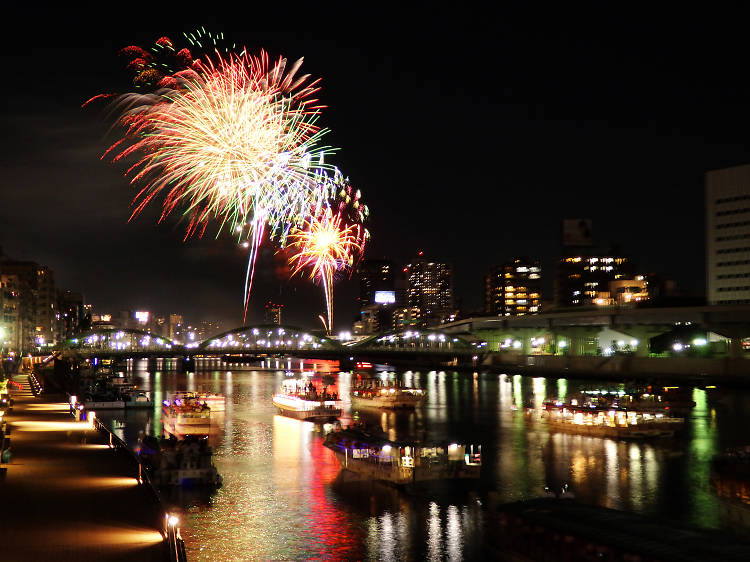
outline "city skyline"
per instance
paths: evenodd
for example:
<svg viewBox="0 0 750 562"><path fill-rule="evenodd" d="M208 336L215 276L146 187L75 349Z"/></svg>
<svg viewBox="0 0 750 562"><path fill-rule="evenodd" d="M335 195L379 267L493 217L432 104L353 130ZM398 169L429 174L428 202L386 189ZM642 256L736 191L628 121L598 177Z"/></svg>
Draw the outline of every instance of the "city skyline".
<svg viewBox="0 0 750 562"><path fill-rule="evenodd" d="M363 188L372 212L372 242L365 257L405 263L419 250L453 264L455 292L468 310L482 308L484 276L490 268L517 254L541 258L542 271L551 273L560 254L560 221L570 217L592 218L594 242L603 247L617 242L642 273L654 272L674 279L692 294L704 293L704 175L707 171L750 161L742 136L749 116L742 104L750 87L738 72L742 49L737 34L726 32L698 45L692 40L712 26L711 17L683 14L689 20L664 29L657 14L651 23L624 21L593 26L581 14L569 13L566 29L519 14L489 14L498 27L495 34L469 33L471 17L448 27L448 13L435 13L416 28L417 14L409 14L383 31L345 28L334 41L313 32L236 31L222 21L205 22L205 28L219 29L254 50L264 47L273 55L304 56L307 71L322 78L325 123L332 128L331 143L342 148L337 158L354 185ZM55 271L58 284L84 293L89 301L108 308L159 308L159 304L188 315L212 308L223 321L241 324L242 286L246 254L227 236L182 242L182 226L171 221L155 227L155 209L128 223L133 191L117 167L100 161L108 124L99 110L80 110L81 102L101 91L119 89L128 78L116 51L129 44L150 43L163 34L178 36L196 25L172 23L133 30L114 23L112 29L81 34L43 29L21 52L5 50L3 63L21 84L35 84L37 67L56 49L44 80L55 88L6 89L5 140L1 243L11 257L44 263ZM288 322L312 325L324 307L319 288L301 280L286 281L286 265L266 247L260 257L254 302L258 319L268 298L283 302ZM356 278L336 284L336 324L348 324L356 313ZM444 47L439 40L451 28L454 40ZM739 20L721 18L723 26L739 25ZM565 75L566 90L554 86Z"/></svg>

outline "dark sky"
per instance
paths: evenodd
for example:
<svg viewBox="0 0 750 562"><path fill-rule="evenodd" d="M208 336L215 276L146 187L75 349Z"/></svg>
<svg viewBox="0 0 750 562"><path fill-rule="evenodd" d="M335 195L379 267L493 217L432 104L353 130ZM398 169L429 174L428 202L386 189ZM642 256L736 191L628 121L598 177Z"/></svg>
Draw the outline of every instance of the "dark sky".
<svg viewBox="0 0 750 562"><path fill-rule="evenodd" d="M117 166L100 160L109 123L100 108L80 109L81 103L98 92L125 91L128 75L116 51L129 44L147 46L163 34L175 38L202 25L254 50L261 48L294 59L305 56L303 70L322 79L323 121L332 131L327 140L341 149L334 161L362 192L372 211L372 243L366 256L406 260L418 250L454 264L456 292L468 309L482 306L483 277L489 266L516 254L541 258L548 280L560 251L560 222L564 218L592 218L594 239L604 248L615 242L645 271L673 278L685 289L700 295L704 289L704 172L750 162L750 106L748 13L742 12L637 12L621 4L619 13L586 10L453 12L422 5L412 8L332 11L308 5L301 11L278 7L220 10L226 17L163 20L124 13L118 18L85 11L75 17L45 13L45 21L19 17L3 37L2 138L0 189L0 242L8 256L45 263L55 270L58 285L82 291L97 309L144 308L240 324L246 253L226 236L182 242L183 226L175 220L156 227L156 206L128 224L134 190ZM279 278L271 250L259 258L254 298L255 319L268 297L284 302L287 322L313 327L324 308L319 288ZM355 311L356 282L343 280L336 288L336 324L349 323Z"/></svg>

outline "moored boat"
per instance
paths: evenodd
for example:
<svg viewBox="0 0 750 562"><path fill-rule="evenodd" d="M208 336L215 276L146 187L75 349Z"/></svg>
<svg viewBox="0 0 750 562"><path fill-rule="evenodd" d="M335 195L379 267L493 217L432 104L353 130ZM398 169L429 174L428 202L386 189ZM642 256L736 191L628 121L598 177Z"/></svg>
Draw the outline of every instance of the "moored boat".
<svg viewBox="0 0 750 562"><path fill-rule="evenodd" d="M325 438L324 445L333 451L342 468L364 477L387 482L398 485L405 485L431 481L451 479L474 479L480 477L481 465L481 445L469 445L454 443L431 444L389 440L385 436L358 429L346 429L329 433Z"/></svg>
<svg viewBox="0 0 750 562"><path fill-rule="evenodd" d="M121 393L125 407L126 408L147 408L152 406L152 401L146 393L141 391L130 391Z"/></svg>
<svg viewBox="0 0 750 562"><path fill-rule="evenodd" d="M212 461L212 450L208 443L206 438L187 437L183 440L171 439L158 439L152 436L139 438L139 446L138 453L153 483L159 487L181 486L185 487L202 486L216 488L222 486L222 479Z"/></svg>
<svg viewBox="0 0 750 562"><path fill-rule="evenodd" d="M336 393L328 393L326 388L320 390L310 381L306 379L289 379L282 382L282 389L273 396L272 401L280 414L300 420L324 422L338 418L342 412L341 401Z"/></svg>

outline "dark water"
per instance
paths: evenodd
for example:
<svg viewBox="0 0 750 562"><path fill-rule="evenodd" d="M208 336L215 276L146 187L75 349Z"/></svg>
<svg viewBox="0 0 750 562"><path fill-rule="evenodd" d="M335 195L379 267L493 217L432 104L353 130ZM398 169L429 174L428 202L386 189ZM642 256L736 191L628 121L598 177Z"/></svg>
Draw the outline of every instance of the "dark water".
<svg viewBox="0 0 750 562"><path fill-rule="evenodd" d="M149 374L135 367L134 376L141 388L154 391L154 412L129 412L122 433L132 443L139 429L159 432L160 400L176 390L204 390L227 395L227 410L217 421L219 432L213 439L216 466L224 479L224 486L210 498L183 498L182 530L190 560L402 559L461 560L487 556L484 546L490 532L485 515L489 498L507 502L542 496L546 484L556 488L567 482L577 499L587 503L628 510L709 528L727 528L722 519L722 503L709 482L711 456L727 447L749 444L750 392L733 389L684 389L697 405L686 416L685 430L672 440L634 442L552 433L514 409L596 387L614 389L622 385L563 379L446 372L400 372L396 376L406 383L427 389L426 406L413 412L353 413L399 438L414 436L429 440L483 443L482 480L471 490L434 489L411 495L343 473L331 451L322 446L321 427L276 415L270 399L284 377L283 371L201 372L181 375L165 372ZM346 397L352 374L338 374L340 393ZM352 419L351 409L347 408L345 418Z"/></svg>

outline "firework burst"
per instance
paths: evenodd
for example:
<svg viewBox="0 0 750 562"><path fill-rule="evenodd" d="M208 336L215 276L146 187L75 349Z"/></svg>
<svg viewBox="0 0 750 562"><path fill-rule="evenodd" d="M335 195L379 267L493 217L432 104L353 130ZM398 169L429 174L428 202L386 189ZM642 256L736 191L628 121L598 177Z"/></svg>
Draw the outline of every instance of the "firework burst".
<svg viewBox="0 0 750 562"><path fill-rule="evenodd" d="M123 137L104 154L116 161L137 158L126 173L134 184L141 184L142 188L135 198L131 220L156 198L163 200L160 221L179 208L188 219L186 238L194 234L202 236L211 220L219 224L217 236L225 226L245 235L251 246L244 301L247 310L257 252L265 232L283 246L290 229L303 223L311 214L320 212L326 195L318 186L326 166L323 158L333 149L320 145L320 139L327 131L316 124L322 108L312 96L318 89L316 80L308 84L307 76L296 77L301 59L288 69L284 58L271 63L265 52L256 57L244 53L214 60L207 58L169 77L176 82L175 88L163 88L154 93L121 95L113 106L121 115L118 121L124 131Z"/></svg>
<svg viewBox="0 0 750 562"><path fill-rule="evenodd" d="M293 275L307 269L310 278L320 283L323 289L326 303L327 319L323 322L329 335L333 329L333 286L335 274L351 268L356 258L363 250L359 225L342 225L342 215L333 213L328 207L320 216L311 217L303 229L290 234L291 247L295 252L290 259L290 264L293 268Z"/></svg>
<svg viewBox="0 0 750 562"><path fill-rule="evenodd" d="M272 61L263 50L258 56L223 47L223 34L213 35L201 30L184 35L190 46L179 50L168 37L159 38L149 50L134 46L120 50L138 92L119 95L100 95L88 100L111 99L110 110L117 115L114 128L122 135L101 157L130 163L125 175L141 189L134 199L131 220L156 201L161 204L160 221L179 211L187 224L185 238L204 235L209 225L215 224L217 237L225 229L232 232L249 252L244 294L245 318L247 314L258 250L266 236L281 248L291 241L297 253L290 260L298 272L309 267L311 276L323 285L328 310L327 329L332 329L332 287L335 274L351 266L361 254L369 235L363 224L370 212L337 168L328 165L325 158L335 150L321 142L328 130L317 125L323 107L315 97L319 82L299 73L302 58L289 66L283 57ZM207 47L214 51L205 55Z"/></svg>

